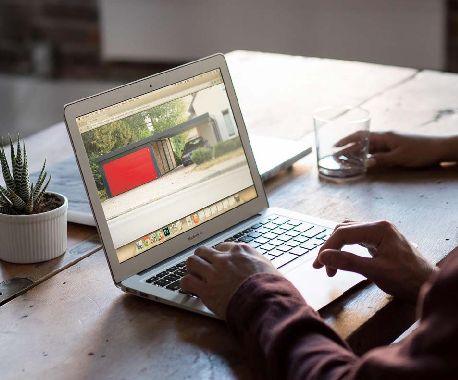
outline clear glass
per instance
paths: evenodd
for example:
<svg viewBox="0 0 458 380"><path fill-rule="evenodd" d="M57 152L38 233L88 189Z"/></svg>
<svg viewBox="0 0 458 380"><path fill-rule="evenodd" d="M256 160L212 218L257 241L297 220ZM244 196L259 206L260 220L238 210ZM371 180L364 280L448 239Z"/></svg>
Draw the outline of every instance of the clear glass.
<svg viewBox="0 0 458 380"><path fill-rule="evenodd" d="M319 176L327 178L341 180L358 178L364 175L366 171L366 162L368 150L368 141L370 122L370 115L368 111L358 107L341 106L339 107L328 107L317 110L313 115L314 123L316 154Z"/></svg>

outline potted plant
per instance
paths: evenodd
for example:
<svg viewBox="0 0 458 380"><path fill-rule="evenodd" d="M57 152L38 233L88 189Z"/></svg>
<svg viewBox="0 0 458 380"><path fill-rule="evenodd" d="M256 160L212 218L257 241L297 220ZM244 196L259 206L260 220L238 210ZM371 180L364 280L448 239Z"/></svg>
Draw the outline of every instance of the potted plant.
<svg viewBox="0 0 458 380"><path fill-rule="evenodd" d="M46 159L35 183L31 183L29 175L26 147L18 136L16 150L10 137L11 160L9 166L3 146L3 139L1 140L0 153L0 161L5 187L0 184L0 259L14 263L32 263L44 261L60 256L65 252L67 245L67 211L68 201L65 196L55 193L46 191L51 180L46 171Z"/></svg>

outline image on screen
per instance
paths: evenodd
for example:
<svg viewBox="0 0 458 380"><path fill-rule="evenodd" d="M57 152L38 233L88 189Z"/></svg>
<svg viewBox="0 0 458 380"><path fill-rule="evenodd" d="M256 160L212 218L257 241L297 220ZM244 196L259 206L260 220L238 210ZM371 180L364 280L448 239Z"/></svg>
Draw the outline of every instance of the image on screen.
<svg viewBox="0 0 458 380"><path fill-rule="evenodd" d="M119 261L123 262L251 200L257 197L256 192L220 70L216 69L76 118L76 122L82 138L103 210Z"/></svg>

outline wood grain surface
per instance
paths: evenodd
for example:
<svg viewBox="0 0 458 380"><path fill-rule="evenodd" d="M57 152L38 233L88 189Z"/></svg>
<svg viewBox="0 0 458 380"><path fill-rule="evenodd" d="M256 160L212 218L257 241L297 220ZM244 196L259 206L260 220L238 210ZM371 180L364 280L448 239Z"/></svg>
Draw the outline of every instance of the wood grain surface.
<svg viewBox="0 0 458 380"><path fill-rule="evenodd" d="M0 333L2 337L0 372L5 380L23 377L58 379L64 377L70 379L145 379L182 378L216 379L250 378L250 371L238 345L221 322L124 294L113 285L103 253L99 251L66 268L0 308ZM310 121L310 111L319 103L343 102L363 105L371 111L374 130L398 129L429 134L457 134L458 76L433 72L417 72L411 69L245 52L230 53L228 59L248 127L253 131L260 130L272 135L288 133L299 138ZM362 220L390 219L433 262L438 262L458 245L458 169L454 167L423 170L399 170L371 171L362 180L338 184L318 179L313 156L309 156L267 183L266 188L271 206L288 208L311 215L338 221L345 218ZM360 353L378 345L391 342L415 321L415 311L413 307L393 299L366 281L321 311L325 320ZM298 86L296 76L306 73Z"/></svg>
<svg viewBox="0 0 458 380"><path fill-rule="evenodd" d="M98 235L94 228L70 223L67 230L68 240L66 252L61 256L45 262L32 264L14 264L0 261L0 305L4 304L23 292L27 290L89 255L100 249L101 245Z"/></svg>

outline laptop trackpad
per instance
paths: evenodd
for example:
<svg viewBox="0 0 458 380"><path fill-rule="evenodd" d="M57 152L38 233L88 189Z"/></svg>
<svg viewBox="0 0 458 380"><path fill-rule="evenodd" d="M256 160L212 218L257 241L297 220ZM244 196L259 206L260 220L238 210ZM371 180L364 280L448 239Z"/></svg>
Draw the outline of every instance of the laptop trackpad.
<svg viewBox="0 0 458 380"><path fill-rule="evenodd" d="M348 290L366 278L360 274L339 270L334 277L328 277L325 268L315 270L312 266L313 260L309 260L295 266L291 265L291 269L288 269L284 274L286 278L294 284L309 305L317 310L325 306L340 296ZM355 245L343 247L344 250L363 256L370 257L366 249L360 246Z"/></svg>

